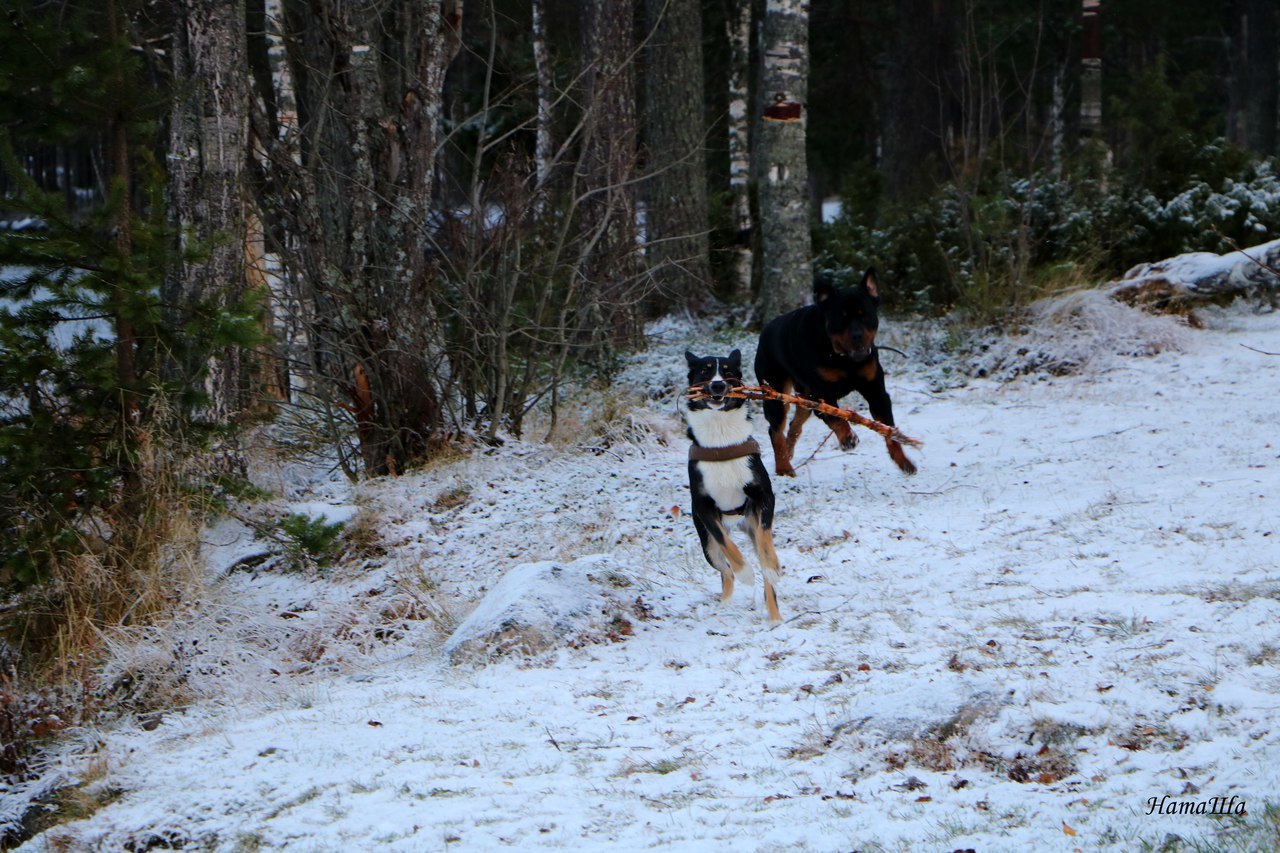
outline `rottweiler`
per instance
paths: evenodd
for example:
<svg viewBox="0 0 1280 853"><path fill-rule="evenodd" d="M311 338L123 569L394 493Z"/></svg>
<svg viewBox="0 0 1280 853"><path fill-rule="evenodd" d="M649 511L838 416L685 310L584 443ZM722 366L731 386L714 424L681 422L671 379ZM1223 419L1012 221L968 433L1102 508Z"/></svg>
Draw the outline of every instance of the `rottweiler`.
<svg viewBox="0 0 1280 853"><path fill-rule="evenodd" d="M785 393L793 392L834 405L853 390L859 392L869 404L871 416L882 423L894 425L892 406L875 342L878 325L879 289L874 267L868 269L857 287L839 288L828 276L815 276L814 303L773 319L762 330L754 363L757 380ZM770 399L763 406L778 475L796 476L791 456L811 409L798 407L786 431L787 404ZM849 422L818 412L818 416L835 433L843 450L852 450L858 443ZM888 453L901 471L912 475L917 469L898 442L886 438Z"/></svg>

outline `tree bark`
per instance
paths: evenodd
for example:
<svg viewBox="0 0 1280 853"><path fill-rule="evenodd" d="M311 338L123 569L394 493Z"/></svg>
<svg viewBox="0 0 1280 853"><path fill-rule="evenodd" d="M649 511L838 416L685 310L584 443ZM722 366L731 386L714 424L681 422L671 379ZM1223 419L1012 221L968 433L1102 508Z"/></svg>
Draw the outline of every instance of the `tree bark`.
<svg viewBox="0 0 1280 853"><path fill-rule="evenodd" d="M728 109L729 186L735 231L733 265L733 293L741 303L749 303L752 295L754 266L753 227L750 192L751 162L750 115L750 40L752 20L752 0L732 0L730 14L726 22L730 52Z"/></svg>
<svg viewBox="0 0 1280 853"><path fill-rule="evenodd" d="M1080 130L1084 139L1101 138L1103 125L1102 102L1102 0L1082 0L1083 28L1082 42L1081 103Z"/></svg>
<svg viewBox="0 0 1280 853"><path fill-rule="evenodd" d="M645 185L645 261L661 294L679 302L710 289L710 279L705 144L705 97L703 79L701 13L699 0L646 0L649 35L646 83L647 178Z"/></svg>
<svg viewBox="0 0 1280 853"><path fill-rule="evenodd" d="M284 33L298 111L296 160L290 145L270 143L270 167L277 175L264 186L270 205L283 209L300 241L296 253L313 307L307 335L322 396L336 392L355 417L365 469L373 474L397 471L428 454L444 437L440 380L446 370L435 311L434 273L425 252L432 244L430 218L446 68L458 48L462 7L459 0L394 0L374 6L326 0L284 0ZM259 135L261 139L290 138L267 127Z"/></svg>
<svg viewBox="0 0 1280 853"><path fill-rule="evenodd" d="M583 317L597 343L635 343L639 339L634 291L637 269L636 199L633 181L637 156L635 145L637 126L633 72L634 38L631 0L584 0L583 38L584 136L579 172L583 195L582 230L587 234L579 270L591 292L589 301L593 306Z"/></svg>
<svg viewBox="0 0 1280 853"><path fill-rule="evenodd" d="M1236 0L1232 16L1234 27L1232 35L1230 96L1228 106L1227 139L1264 157L1276 153L1278 72L1277 11L1274 0Z"/></svg>
<svg viewBox="0 0 1280 853"><path fill-rule="evenodd" d="M169 213L183 251L197 250L204 256L201 260L183 259L167 283L165 297L176 319L184 322L188 311L205 302L216 310L227 310L242 303L246 290L245 204L241 194L248 150L248 87L244 70L247 62L245 0L182 0L178 7L172 56L174 77L180 93L172 113L170 139ZM240 346L225 346L207 364L208 417L216 424L226 425L250 405L251 393L247 386Z"/></svg>
<svg viewBox="0 0 1280 853"><path fill-rule="evenodd" d="M812 287L810 216L811 212L805 149L808 60L808 9L804 0L768 0L762 25L759 97L760 115L754 150L760 209L762 276L759 309L762 323L807 303Z"/></svg>
<svg viewBox="0 0 1280 853"><path fill-rule="evenodd" d="M939 185L947 159L948 136L954 140L956 115L955 98L959 83L955 78L957 30L956 7L951 3L941 3L936 0L896 0L896 41L888 61L883 109L884 139L881 167L885 177L885 197L892 204L908 204L927 198Z"/></svg>
<svg viewBox="0 0 1280 853"><path fill-rule="evenodd" d="M545 187L550 179L552 162L554 155L554 141L552 131L552 112L554 81L547 44L545 0L531 0L532 28L532 47L535 69L537 96L537 107L535 140L535 165L537 184L539 191Z"/></svg>

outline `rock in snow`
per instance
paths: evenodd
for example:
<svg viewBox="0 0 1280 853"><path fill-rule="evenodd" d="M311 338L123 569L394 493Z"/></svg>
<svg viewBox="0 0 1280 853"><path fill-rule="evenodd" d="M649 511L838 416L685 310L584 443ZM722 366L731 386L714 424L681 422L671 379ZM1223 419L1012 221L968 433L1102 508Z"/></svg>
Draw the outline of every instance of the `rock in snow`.
<svg viewBox="0 0 1280 853"><path fill-rule="evenodd" d="M605 555L593 555L569 562L547 561L520 564L509 571L489 591L472 613L457 627L445 643L444 651L451 663L483 663L509 655L532 656L575 641L589 642L630 630L624 594L632 581Z"/></svg>

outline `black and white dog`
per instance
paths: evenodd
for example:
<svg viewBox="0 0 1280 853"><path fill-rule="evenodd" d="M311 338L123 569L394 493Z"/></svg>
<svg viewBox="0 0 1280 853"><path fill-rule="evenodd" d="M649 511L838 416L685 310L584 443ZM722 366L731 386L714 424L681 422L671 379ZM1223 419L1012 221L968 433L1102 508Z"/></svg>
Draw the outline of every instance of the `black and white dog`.
<svg viewBox="0 0 1280 853"><path fill-rule="evenodd" d="M688 434L691 440L688 466L693 518L707 562L722 574L722 602L732 598L736 577L749 586L754 583L754 573L727 534L725 516L741 515L764 575L764 594L770 622L780 623L775 588L782 570L773 544L772 527L775 500L769 477L761 459L759 446L752 437L744 399L725 396L733 388L742 385L741 353L736 349L727 357L699 357L686 351L689 386L699 388L709 398L690 401L687 408Z"/></svg>

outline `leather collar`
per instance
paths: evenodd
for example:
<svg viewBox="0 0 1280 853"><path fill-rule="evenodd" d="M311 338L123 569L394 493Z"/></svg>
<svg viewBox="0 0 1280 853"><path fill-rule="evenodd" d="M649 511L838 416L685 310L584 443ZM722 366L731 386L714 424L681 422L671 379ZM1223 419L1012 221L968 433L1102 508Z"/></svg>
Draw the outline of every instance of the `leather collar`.
<svg viewBox="0 0 1280 853"><path fill-rule="evenodd" d="M689 460L694 461L707 461L711 462L728 461L760 453L760 447L753 437L743 442L730 446L710 448L692 444L689 449Z"/></svg>

